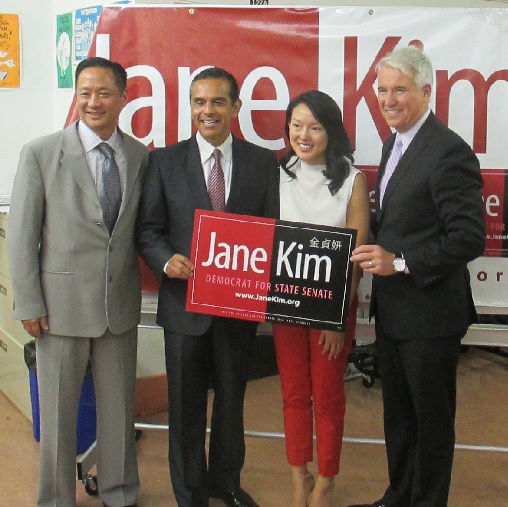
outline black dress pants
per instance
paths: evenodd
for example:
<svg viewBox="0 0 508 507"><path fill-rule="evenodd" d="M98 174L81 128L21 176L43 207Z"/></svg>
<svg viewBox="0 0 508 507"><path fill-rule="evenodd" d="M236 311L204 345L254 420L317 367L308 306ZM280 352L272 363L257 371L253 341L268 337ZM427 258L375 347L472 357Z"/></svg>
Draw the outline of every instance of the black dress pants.
<svg viewBox="0 0 508 507"><path fill-rule="evenodd" d="M397 340L385 335L380 326L376 324L376 343L380 366L384 409L384 426L390 486L385 496L387 503L400 507L447 507L455 442L456 381L462 335L436 338Z"/></svg>
<svg viewBox="0 0 508 507"><path fill-rule="evenodd" d="M166 365L168 378L169 408L169 459L172 484L179 507L203 507L208 505L208 488L212 485L225 490L233 490L240 487L240 474L245 458L244 423L243 419L244 399L248 374L248 367L252 344L256 331L256 323L215 317L210 328L204 335L197 336L175 333L165 330ZM214 391L208 461L205 448L207 417L208 390L211 386Z"/></svg>

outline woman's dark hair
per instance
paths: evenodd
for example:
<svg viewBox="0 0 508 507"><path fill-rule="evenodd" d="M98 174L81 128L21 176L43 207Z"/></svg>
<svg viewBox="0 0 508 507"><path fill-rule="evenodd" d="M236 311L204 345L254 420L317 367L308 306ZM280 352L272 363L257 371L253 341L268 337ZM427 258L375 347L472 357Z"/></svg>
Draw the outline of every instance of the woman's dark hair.
<svg viewBox="0 0 508 507"><path fill-rule="evenodd" d="M315 118L326 130L328 137L328 143L325 153L325 161L326 167L322 174L330 181L328 185L331 194L335 195L342 186L349 173L350 163L354 163L353 149L343 124L341 110L335 101L326 93L316 90L311 90L302 93L291 101L287 108L285 130L286 136L289 140L289 126L294 108L300 104L305 104L310 110ZM288 166L290 159L296 155L292 148L281 160L281 166L288 175L294 178L295 174L290 170L293 164Z"/></svg>

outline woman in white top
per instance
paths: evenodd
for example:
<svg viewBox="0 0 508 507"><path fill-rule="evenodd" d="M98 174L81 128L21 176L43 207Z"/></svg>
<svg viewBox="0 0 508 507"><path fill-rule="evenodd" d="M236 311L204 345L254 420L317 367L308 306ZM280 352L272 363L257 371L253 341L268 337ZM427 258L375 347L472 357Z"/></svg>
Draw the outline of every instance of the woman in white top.
<svg viewBox="0 0 508 507"><path fill-rule="evenodd" d="M354 269L350 309L346 333L282 324L273 324L276 351L282 389L287 458L292 470L293 482L293 496L291 507L305 507L310 500L310 507L330 507L333 502L334 478L339 470L344 424L345 405L344 376L354 335L357 302L356 293L361 272L355 264ZM357 245L367 242L369 227L369 199L364 175L353 166L353 150L343 125L340 108L329 95L314 89L303 93L290 102L286 112L286 134L292 148L281 161L280 176L280 219L357 229ZM317 479L309 472L308 463L313 461L313 421L314 417L317 437Z"/></svg>

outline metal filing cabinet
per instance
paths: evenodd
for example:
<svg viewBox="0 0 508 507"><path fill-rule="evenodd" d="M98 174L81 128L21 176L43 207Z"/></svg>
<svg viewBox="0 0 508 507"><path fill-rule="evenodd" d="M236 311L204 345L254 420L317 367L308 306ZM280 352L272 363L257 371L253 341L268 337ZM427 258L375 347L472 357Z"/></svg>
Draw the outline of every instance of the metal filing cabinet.
<svg viewBox="0 0 508 507"><path fill-rule="evenodd" d="M32 339L26 332L20 322L12 320L12 289L8 266L7 249L8 225L8 211L0 211L0 218L0 389L18 408L27 418L32 419L28 369L24 360L24 345Z"/></svg>
<svg viewBox="0 0 508 507"><path fill-rule="evenodd" d="M27 418L32 419L28 369L24 360L24 345L32 339L25 331L21 322L12 319L12 289L9 271L7 253L8 221L8 209L6 205L0 213L0 389L19 409ZM166 388L164 353L164 343L162 329L155 324L155 317L157 302L156 294L148 294L143 297L143 304L139 334L137 370L137 413L149 413L167 408L167 397L166 393L158 394Z"/></svg>

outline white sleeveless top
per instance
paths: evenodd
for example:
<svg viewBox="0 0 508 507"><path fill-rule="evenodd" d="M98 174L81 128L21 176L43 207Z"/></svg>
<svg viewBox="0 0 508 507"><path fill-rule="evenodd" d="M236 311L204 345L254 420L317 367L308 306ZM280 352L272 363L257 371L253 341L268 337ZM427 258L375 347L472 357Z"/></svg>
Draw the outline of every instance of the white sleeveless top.
<svg viewBox="0 0 508 507"><path fill-rule="evenodd" d="M292 178L280 167L280 219L284 220L317 224L338 227L346 227L347 208L352 192L354 181L357 174L363 174L351 165L349 174L339 191L332 196L328 187L330 180L323 175L324 165L309 165L299 160L290 168L296 177Z"/></svg>

